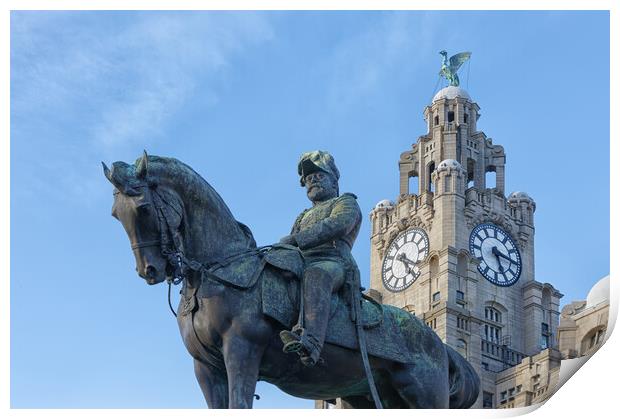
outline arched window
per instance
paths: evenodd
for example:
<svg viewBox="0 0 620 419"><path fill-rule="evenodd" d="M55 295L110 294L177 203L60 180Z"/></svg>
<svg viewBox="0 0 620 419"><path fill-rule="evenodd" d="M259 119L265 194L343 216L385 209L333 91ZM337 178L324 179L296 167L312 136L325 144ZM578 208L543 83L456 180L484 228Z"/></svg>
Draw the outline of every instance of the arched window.
<svg viewBox="0 0 620 419"><path fill-rule="evenodd" d="M437 277L439 269L439 265L438 258L437 256L433 256L430 260L429 264L430 272L430 277L433 278Z"/></svg>
<svg viewBox="0 0 620 419"><path fill-rule="evenodd" d="M589 355L595 352L603 343L606 331L604 327L599 326L593 329L584 336L581 343L581 356L585 355Z"/></svg>
<svg viewBox="0 0 620 419"><path fill-rule="evenodd" d="M435 127L437 125L439 125L439 117L440 116L436 115L434 117L434 123Z"/></svg>
<svg viewBox="0 0 620 419"><path fill-rule="evenodd" d="M457 275L461 276L462 277L466 277L467 275L467 255L462 253L458 255L457 260Z"/></svg>

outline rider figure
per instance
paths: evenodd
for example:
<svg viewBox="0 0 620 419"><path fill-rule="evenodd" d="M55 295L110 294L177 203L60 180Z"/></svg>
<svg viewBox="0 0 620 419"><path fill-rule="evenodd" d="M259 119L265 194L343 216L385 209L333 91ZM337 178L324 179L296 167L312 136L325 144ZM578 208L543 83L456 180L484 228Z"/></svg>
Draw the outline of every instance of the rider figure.
<svg viewBox="0 0 620 419"><path fill-rule="evenodd" d="M313 205L298 216L289 235L282 238L279 242L299 247L304 257L305 265L302 283L303 299L303 313L298 324L291 331L285 330L280 333L285 352L298 352L304 365L312 366L318 361L324 341L330 310L331 295L339 290L355 265L351 250L360 228L361 214L355 195L348 193L339 196L338 182L339 172L331 155L323 151L313 151L302 154L298 164L301 185L306 187L307 195Z"/></svg>

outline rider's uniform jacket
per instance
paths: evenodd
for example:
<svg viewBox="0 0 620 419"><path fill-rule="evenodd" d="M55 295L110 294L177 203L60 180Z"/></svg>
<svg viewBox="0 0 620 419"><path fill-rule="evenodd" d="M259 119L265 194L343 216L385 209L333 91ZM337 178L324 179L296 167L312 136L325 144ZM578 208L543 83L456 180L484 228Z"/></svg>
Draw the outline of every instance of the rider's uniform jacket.
<svg viewBox="0 0 620 419"><path fill-rule="evenodd" d="M346 193L342 195L317 204L301 213L297 218L290 233L295 239L307 262L312 262L313 259L337 259L342 258L346 261L354 261L350 251L360 230L362 215L355 194Z"/></svg>

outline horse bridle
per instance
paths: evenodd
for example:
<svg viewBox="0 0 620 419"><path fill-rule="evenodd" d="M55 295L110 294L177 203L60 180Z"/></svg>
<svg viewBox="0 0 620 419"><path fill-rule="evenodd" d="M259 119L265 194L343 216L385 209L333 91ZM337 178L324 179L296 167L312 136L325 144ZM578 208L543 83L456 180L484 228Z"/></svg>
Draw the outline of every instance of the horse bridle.
<svg viewBox="0 0 620 419"><path fill-rule="evenodd" d="M174 269L173 276L167 279L169 286L168 296L170 308L175 316L177 316L171 305L170 298L170 290L172 285L178 285L186 278L184 265L192 269L196 262L188 261L184 256L182 243L176 231L172 231L171 217L168 213L169 206L174 209L182 219L182 212L179 213L171 204L167 202L157 190L156 185L143 185L144 188L148 187L151 196L150 203L155 207L158 220L158 226L160 237L158 240L152 240L140 242L131 242L131 248L134 250L149 247L160 247L161 253L167 261Z"/></svg>

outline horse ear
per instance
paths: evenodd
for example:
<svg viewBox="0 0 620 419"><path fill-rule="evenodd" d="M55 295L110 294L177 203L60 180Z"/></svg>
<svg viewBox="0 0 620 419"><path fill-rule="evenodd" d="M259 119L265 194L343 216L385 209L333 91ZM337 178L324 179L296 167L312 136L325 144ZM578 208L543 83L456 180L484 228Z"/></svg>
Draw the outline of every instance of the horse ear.
<svg viewBox="0 0 620 419"><path fill-rule="evenodd" d="M102 164L105 177L111 182L113 183L111 171L110 170L104 162L101 162Z"/></svg>
<svg viewBox="0 0 620 419"><path fill-rule="evenodd" d="M140 179L146 179L148 168L148 156L146 150L144 150L143 155L139 160L137 163L136 170L136 177Z"/></svg>

